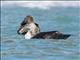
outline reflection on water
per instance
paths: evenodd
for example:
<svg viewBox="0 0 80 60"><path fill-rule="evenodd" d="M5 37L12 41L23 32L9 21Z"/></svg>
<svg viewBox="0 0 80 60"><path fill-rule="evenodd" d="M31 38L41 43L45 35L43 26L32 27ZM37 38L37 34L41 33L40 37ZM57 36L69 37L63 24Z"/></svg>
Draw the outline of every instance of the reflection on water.
<svg viewBox="0 0 80 60"><path fill-rule="evenodd" d="M17 59L27 59L25 58L30 59L34 59L32 60L39 59L40 57L41 60L44 59L50 59L51 56L51 60L53 56L53 59L56 58L60 57L64 59L65 59L65 57L69 59L70 60L74 60L78 59L80 54L78 50L75 50L79 48L77 45L77 43L73 43L73 41L68 39L66 40L52 40L54 39L50 40L41 40L43 39L39 40L38 39L34 40L34 39L29 40L25 40L23 39L19 40L13 39L15 40L5 40L1 41L2 45L2 52L1 53L2 57L5 57L2 59L6 58L10 58L11 57Z"/></svg>

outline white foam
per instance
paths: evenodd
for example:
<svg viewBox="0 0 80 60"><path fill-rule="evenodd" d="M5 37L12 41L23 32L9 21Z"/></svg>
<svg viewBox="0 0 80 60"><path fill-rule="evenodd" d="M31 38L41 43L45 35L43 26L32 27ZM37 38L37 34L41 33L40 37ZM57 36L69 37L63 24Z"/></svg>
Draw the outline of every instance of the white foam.
<svg viewBox="0 0 80 60"><path fill-rule="evenodd" d="M48 9L52 7L58 6L59 7L80 7L79 3L80 5L80 1L1 1L1 6L17 6L22 7L35 8L44 9Z"/></svg>

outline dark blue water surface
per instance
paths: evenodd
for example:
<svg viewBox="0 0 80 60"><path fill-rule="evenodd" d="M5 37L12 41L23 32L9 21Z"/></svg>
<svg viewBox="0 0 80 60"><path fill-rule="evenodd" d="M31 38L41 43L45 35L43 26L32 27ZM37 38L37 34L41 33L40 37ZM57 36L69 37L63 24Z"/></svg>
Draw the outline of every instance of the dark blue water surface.
<svg viewBox="0 0 80 60"><path fill-rule="evenodd" d="M32 9L27 8L15 7L2 7L1 12L1 59L4 60L79 60L80 56L79 45L80 41L79 34L80 34L79 27L79 18L80 18L79 14L79 10L80 8L72 7L55 7L47 10L37 9L36 8ZM60 33L72 34L72 36L65 40L61 40L60 38L60 40L50 39L34 39L28 40L24 39L24 36L16 34L18 33L16 32L20 24L24 19L24 18L26 15L30 15L34 16L34 20L39 24L41 31L54 31L56 30L62 32Z"/></svg>

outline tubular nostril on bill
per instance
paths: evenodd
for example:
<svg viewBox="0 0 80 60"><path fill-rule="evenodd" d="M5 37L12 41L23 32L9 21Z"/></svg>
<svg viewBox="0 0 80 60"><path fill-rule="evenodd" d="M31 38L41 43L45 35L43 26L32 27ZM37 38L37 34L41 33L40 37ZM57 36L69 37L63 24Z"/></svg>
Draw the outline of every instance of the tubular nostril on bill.
<svg viewBox="0 0 80 60"><path fill-rule="evenodd" d="M24 31L23 27L20 31L19 29L19 33L23 33Z"/></svg>

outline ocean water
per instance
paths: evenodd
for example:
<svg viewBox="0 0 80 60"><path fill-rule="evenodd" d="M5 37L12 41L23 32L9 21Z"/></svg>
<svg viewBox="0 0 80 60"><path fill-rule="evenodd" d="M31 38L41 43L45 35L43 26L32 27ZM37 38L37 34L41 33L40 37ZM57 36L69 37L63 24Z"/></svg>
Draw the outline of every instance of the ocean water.
<svg viewBox="0 0 80 60"><path fill-rule="evenodd" d="M80 34L79 36L80 32L79 23L80 23L79 19L80 17L79 12L80 14L79 10L80 8L76 7L56 7L46 10L39 9L33 8L34 9L19 7L2 7L1 10L1 59L4 60L79 60L80 58L80 50L79 52L80 45L79 47L80 39ZM62 32L60 33L71 34L71 36L67 39L66 40L62 39L57 40L55 39L32 39L28 40L24 39L24 36L20 35L17 34L17 31L19 27L21 22L23 21L25 16L28 16L26 15L30 15L34 16L34 20L39 24L41 32L42 31L54 31L56 30Z"/></svg>

